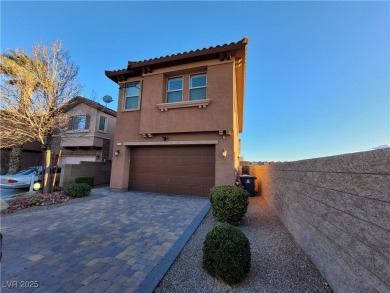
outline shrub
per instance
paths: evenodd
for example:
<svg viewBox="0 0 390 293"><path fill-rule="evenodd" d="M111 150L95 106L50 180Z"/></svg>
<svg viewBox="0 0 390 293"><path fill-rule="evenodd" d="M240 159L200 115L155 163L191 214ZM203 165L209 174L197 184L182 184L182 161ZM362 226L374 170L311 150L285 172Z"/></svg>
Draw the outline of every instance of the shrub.
<svg viewBox="0 0 390 293"><path fill-rule="evenodd" d="M53 192L57 192L65 190L64 189L64 187L60 186L56 186L58 185L54 186L53 191Z"/></svg>
<svg viewBox="0 0 390 293"><path fill-rule="evenodd" d="M250 269L251 256L250 247L250 242L243 232L229 224L223 223L216 227L208 233L204 242L203 251L203 268L212 276L220 279L230 285L238 283L247 275Z"/></svg>
<svg viewBox="0 0 390 293"><path fill-rule="evenodd" d="M75 179L75 183L86 183L92 187L94 186L94 177L78 177L76 178Z"/></svg>
<svg viewBox="0 0 390 293"><path fill-rule="evenodd" d="M85 183L72 183L66 188L65 193L67 195L74 198L89 196L92 188L89 184Z"/></svg>
<svg viewBox="0 0 390 293"><path fill-rule="evenodd" d="M27 204L27 206L32 207L30 206L40 205L41 203L42 202L38 199L34 198L35 199L31 199Z"/></svg>
<svg viewBox="0 0 390 293"><path fill-rule="evenodd" d="M217 186L213 187L210 191L210 199L212 210L214 216L218 221L228 223L234 225L240 224L247 210L248 204L248 199L249 193L241 188L234 186L224 185L222 186Z"/></svg>

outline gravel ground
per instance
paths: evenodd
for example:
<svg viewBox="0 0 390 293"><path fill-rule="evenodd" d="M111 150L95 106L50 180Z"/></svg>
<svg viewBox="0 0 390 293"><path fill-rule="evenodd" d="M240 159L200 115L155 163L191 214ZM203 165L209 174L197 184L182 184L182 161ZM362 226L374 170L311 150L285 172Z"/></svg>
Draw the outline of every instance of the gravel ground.
<svg viewBox="0 0 390 293"><path fill-rule="evenodd" d="M251 263L251 269L249 275L238 285L231 287L209 276L202 268L202 252L203 242L207 233L218 224L210 210L198 228L187 243L182 251L162 280L154 292L160 293L173 292L260 292L333 292L314 265L290 235L279 219L261 196L251 197L247 213L244 221L238 228L242 230L250 241L252 258Z"/></svg>

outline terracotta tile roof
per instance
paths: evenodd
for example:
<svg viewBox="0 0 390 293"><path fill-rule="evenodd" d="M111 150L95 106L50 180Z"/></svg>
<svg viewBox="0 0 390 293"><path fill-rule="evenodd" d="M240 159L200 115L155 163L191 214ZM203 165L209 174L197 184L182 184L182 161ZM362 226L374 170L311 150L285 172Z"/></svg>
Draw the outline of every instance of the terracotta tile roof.
<svg viewBox="0 0 390 293"><path fill-rule="evenodd" d="M180 64L213 59L222 57L220 55L227 52L231 52L236 50L245 49L249 39L245 36L242 40L228 44L219 45L201 49L193 50L175 54L163 56L141 61L128 61L128 66L124 69L109 71L105 71L106 76L116 82L127 77L140 75L144 72L155 68L159 68L177 65Z"/></svg>
<svg viewBox="0 0 390 293"><path fill-rule="evenodd" d="M83 103L89 106L112 116L116 117L117 113L117 112L106 107L92 100L86 98L82 96L77 96L75 97L69 101L65 107L65 112L69 111L77 105L81 103Z"/></svg>

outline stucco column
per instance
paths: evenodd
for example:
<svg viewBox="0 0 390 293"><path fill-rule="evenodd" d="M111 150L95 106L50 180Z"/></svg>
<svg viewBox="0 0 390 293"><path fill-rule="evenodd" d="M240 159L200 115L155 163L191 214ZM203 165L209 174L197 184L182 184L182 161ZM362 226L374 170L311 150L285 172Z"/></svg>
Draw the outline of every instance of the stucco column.
<svg viewBox="0 0 390 293"><path fill-rule="evenodd" d="M233 137L229 136L226 136L225 139L219 139L219 143L216 145L215 152L215 186L222 185L233 185L235 182L234 163L234 159L235 154L234 149L234 144ZM227 153L226 157L223 157L222 153L226 149Z"/></svg>
<svg viewBox="0 0 390 293"><path fill-rule="evenodd" d="M112 163L112 167L110 185L111 190L116 191L124 191L128 189L129 176L130 166L130 162L131 148L124 146L115 146L113 152L114 153ZM119 153L116 157L115 152L119 150Z"/></svg>

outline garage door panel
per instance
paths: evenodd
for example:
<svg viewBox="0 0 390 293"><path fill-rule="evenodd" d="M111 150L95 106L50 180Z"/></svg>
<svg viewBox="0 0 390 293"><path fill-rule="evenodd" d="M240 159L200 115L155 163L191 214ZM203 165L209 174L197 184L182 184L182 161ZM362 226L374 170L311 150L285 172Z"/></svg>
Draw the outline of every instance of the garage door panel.
<svg viewBox="0 0 390 293"><path fill-rule="evenodd" d="M161 163L159 161L160 157L156 155L151 155L150 157L149 155L149 160L151 164L157 164Z"/></svg>
<svg viewBox="0 0 390 293"><path fill-rule="evenodd" d="M180 159L179 165L184 166L188 166L190 163L190 158L187 156L181 156Z"/></svg>
<svg viewBox="0 0 390 293"><path fill-rule="evenodd" d="M202 186L204 184L203 177L199 176L193 176L191 179L191 185L194 187L198 186Z"/></svg>
<svg viewBox="0 0 390 293"><path fill-rule="evenodd" d="M191 195L198 195L200 194L205 195L203 191L203 190L202 186L193 186L191 191Z"/></svg>
<svg viewBox="0 0 390 293"><path fill-rule="evenodd" d="M178 152L180 155L181 156L190 156L192 152L192 147L188 146L190 147L183 147L178 150Z"/></svg>
<svg viewBox="0 0 390 293"><path fill-rule="evenodd" d="M204 148L200 148L194 147L191 149L191 156L197 156L195 157L204 156Z"/></svg>
<svg viewBox="0 0 390 293"><path fill-rule="evenodd" d="M184 187L187 186L191 187L192 181L192 177L190 176L183 176L179 178L181 179L180 180L179 184Z"/></svg>
<svg viewBox="0 0 390 293"><path fill-rule="evenodd" d="M190 165L193 166L202 166L203 164L203 158L201 155L200 157L192 156L190 161Z"/></svg>
<svg viewBox="0 0 390 293"><path fill-rule="evenodd" d="M210 179L214 181L214 169L210 168L203 168L203 175L207 177L208 177L212 178Z"/></svg>
<svg viewBox="0 0 390 293"><path fill-rule="evenodd" d="M214 179L212 178L204 178L204 180L203 185L207 187L211 187L210 188L214 186Z"/></svg>
<svg viewBox="0 0 390 293"><path fill-rule="evenodd" d="M204 156L208 156L213 158L214 161L215 155L215 147L211 148L203 148L203 152Z"/></svg>
<svg viewBox="0 0 390 293"><path fill-rule="evenodd" d="M168 147L154 146L152 147L133 147L131 153L131 159L129 185L130 190L150 191L154 192L208 196L209 190L214 185L215 179L215 146L172 146Z"/></svg>
<svg viewBox="0 0 390 293"><path fill-rule="evenodd" d="M209 196L210 190L210 188L206 187L204 187L202 191L202 195L203 194L207 196Z"/></svg>
<svg viewBox="0 0 390 293"><path fill-rule="evenodd" d="M215 163L214 161L210 161L207 157L206 159L203 159L203 166L211 168L214 168L215 167Z"/></svg>
<svg viewBox="0 0 390 293"><path fill-rule="evenodd" d="M193 176L204 176L203 171L203 166L199 165L197 166L190 166L189 170Z"/></svg>
<svg viewBox="0 0 390 293"><path fill-rule="evenodd" d="M172 165L170 169L172 173L177 174L184 174L188 172L188 168L187 167L183 165L184 166L178 165Z"/></svg>

